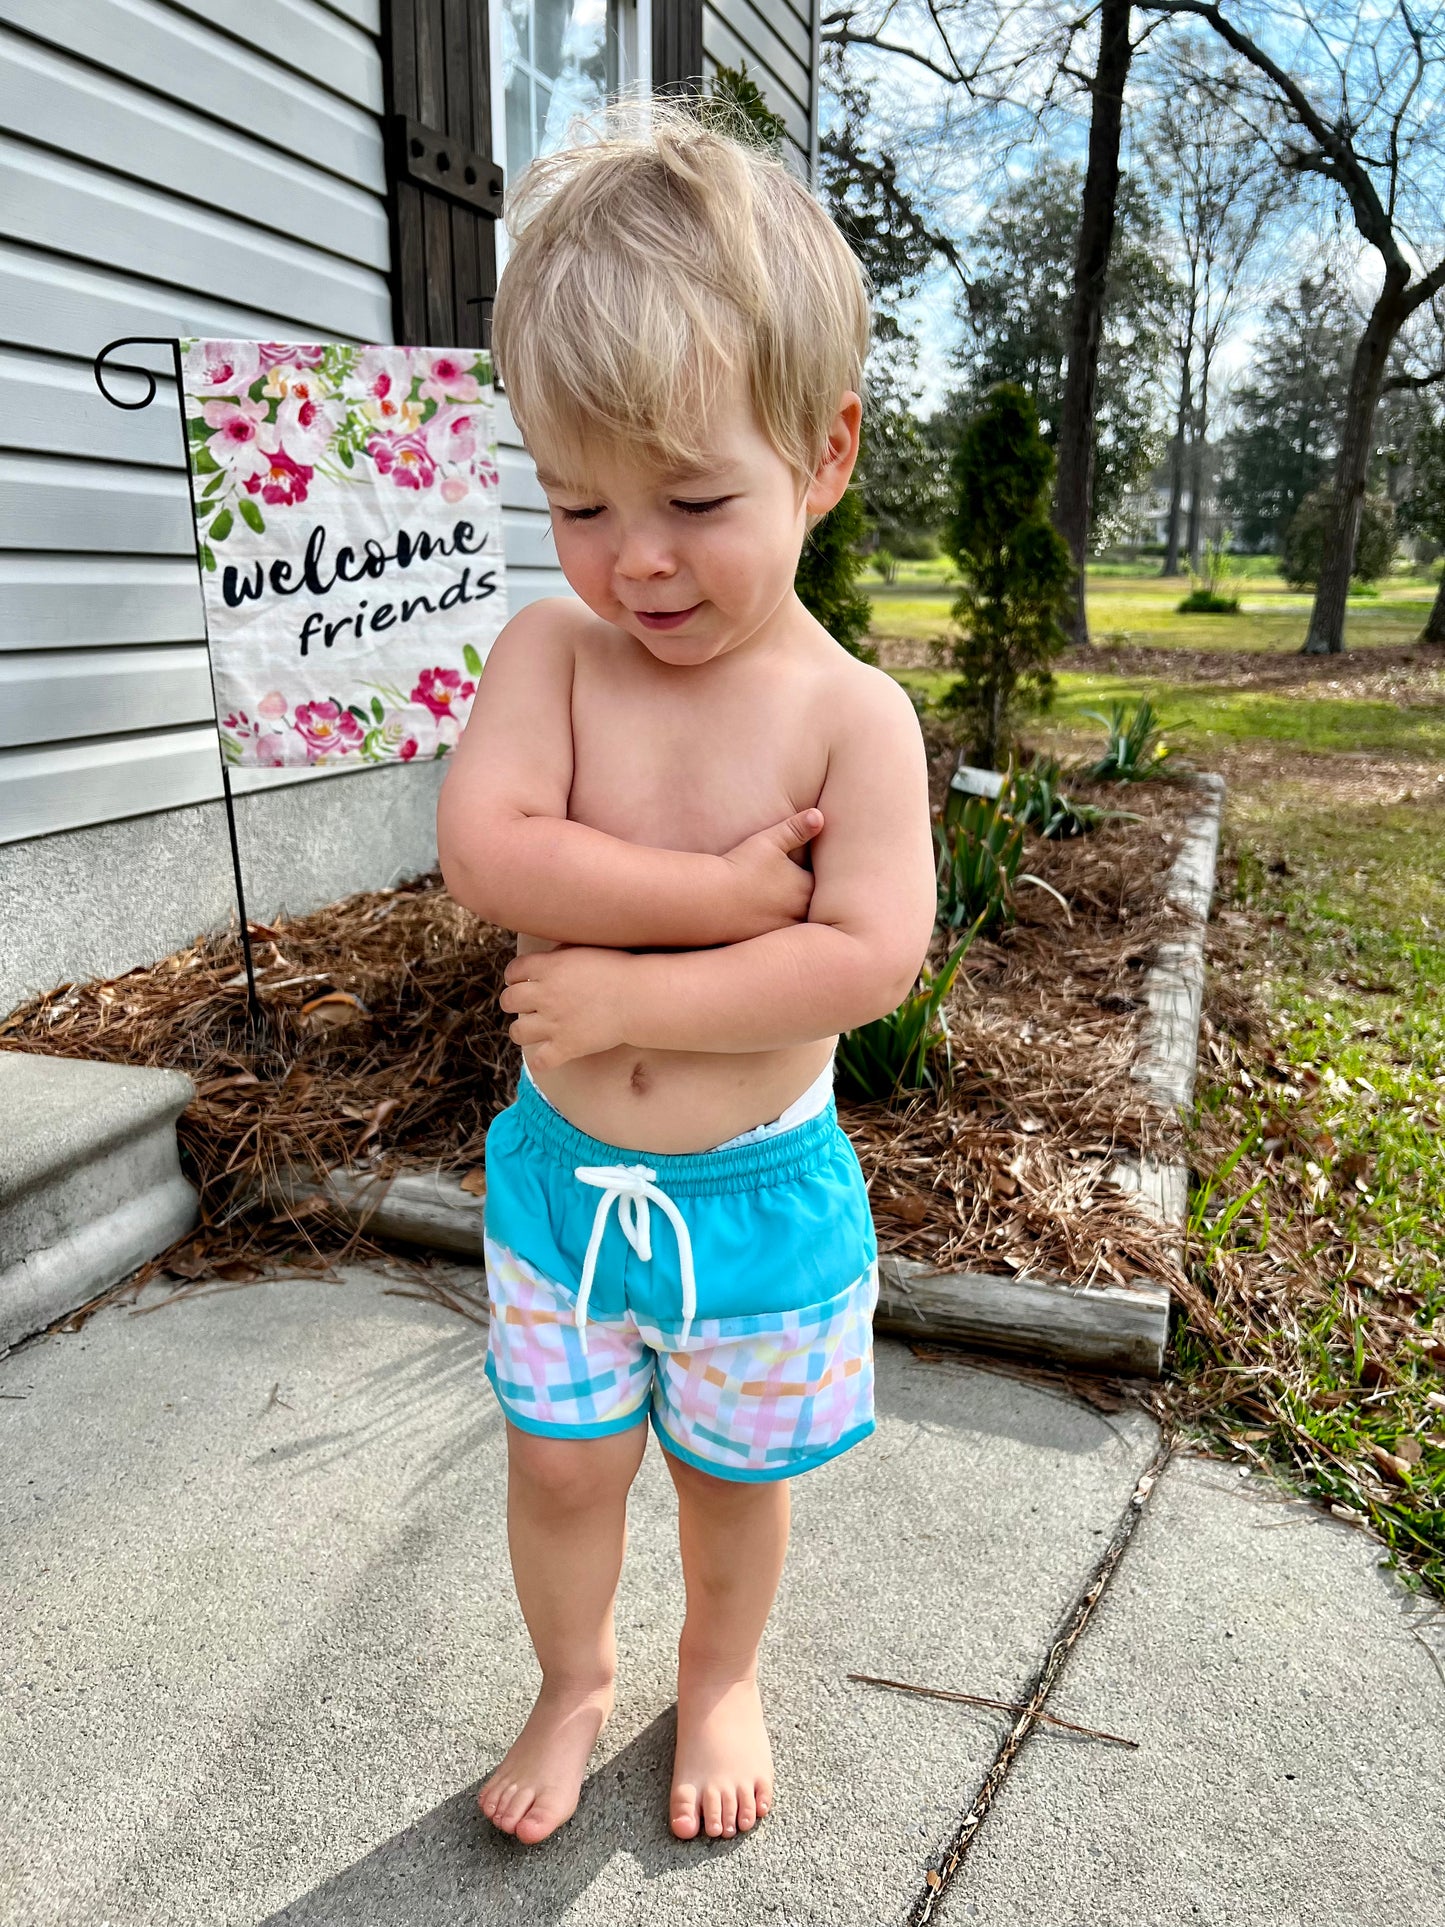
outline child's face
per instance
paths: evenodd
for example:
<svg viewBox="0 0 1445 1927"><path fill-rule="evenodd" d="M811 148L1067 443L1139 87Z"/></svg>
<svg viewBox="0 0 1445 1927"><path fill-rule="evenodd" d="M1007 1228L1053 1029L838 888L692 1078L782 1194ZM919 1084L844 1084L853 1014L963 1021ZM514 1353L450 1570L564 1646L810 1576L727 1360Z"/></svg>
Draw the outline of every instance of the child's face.
<svg viewBox="0 0 1445 1927"><path fill-rule="evenodd" d="M636 450L609 444L585 445L578 462L585 472L563 476L539 472L551 509L558 558L571 587L600 618L631 633L659 661L678 666L700 665L768 634L779 611L788 603L809 513L823 513L841 496L856 457L858 397L844 397L842 435L835 435L818 477L806 488L763 433L745 396L736 395L716 407L707 466L685 474L663 472L640 461Z"/></svg>

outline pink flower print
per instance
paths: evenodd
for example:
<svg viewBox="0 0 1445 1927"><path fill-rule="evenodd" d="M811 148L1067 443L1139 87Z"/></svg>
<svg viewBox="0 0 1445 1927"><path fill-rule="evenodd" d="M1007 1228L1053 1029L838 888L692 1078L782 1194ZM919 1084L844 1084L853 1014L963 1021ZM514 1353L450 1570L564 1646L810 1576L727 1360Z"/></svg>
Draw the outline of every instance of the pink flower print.
<svg viewBox="0 0 1445 1927"><path fill-rule="evenodd" d="M278 691L270 691L262 697L257 706L259 716L273 721L284 717L287 706L286 698Z"/></svg>
<svg viewBox="0 0 1445 1927"><path fill-rule="evenodd" d="M359 394L362 414L378 428L391 433L407 433L419 426L421 410L411 399L412 373L410 358L404 349L372 347L363 351L353 375L348 382L348 390Z"/></svg>
<svg viewBox="0 0 1445 1927"><path fill-rule="evenodd" d="M227 400L206 401L201 410L202 419L214 431L205 444L212 456L221 466L235 470L242 479L265 464L259 441L269 411L266 402L247 400L238 403Z"/></svg>
<svg viewBox="0 0 1445 1927"><path fill-rule="evenodd" d="M443 352L431 355L419 391L421 397L442 403L449 398L467 402L475 402L481 399L481 390L471 370L471 364L455 354Z"/></svg>
<svg viewBox="0 0 1445 1927"><path fill-rule="evenodd" d="M319 700L314 702L297 704L295 715L295 727L306 743L311 756L327 753L345 753L359 745L363 737L361 726L353 715L334 701Z"/></svg>
<svg viewBox="0 0 1445 1927"><path fill-rule="evenodd" d="M426 446L424 438L419 433L389 437L374 436L367 444L367 450L382 475L389 475L397 486L421 491L431 486L436 477L436 465Z"/></svg>
<svg viewBox="0 0 1445 1927"><path fill-rule="evenodd" d="M312 463L324 455L333 437L342 412L338 404L318 399L306 382L296 382L279 405L274 431L276 440Z"/></svg>
<svg viewBox="0 0 1445 1927"><path fill-rule="evenodd" d="M440 492L444 500L450 505L456 505L464 499L470 488L465 476L454 474L446 477L440 485Z"/></svg>
<svg viewBox="0 0 1445 1927"><path fill-rule="evenodd" d="M418 743L415 737L409 737L400 744L398 752L399 759L404 762L409 761L417 755Z"/></svg>
<svg viewBox="0 0 1445 1927"><path fill-rule="evenodd" d="M252 494L260 493L264 501L272 506L294 505L305 501L314 472L313 468L296 461L279 445L274 451L263 456L261 468L246 478L245 488Z"/></svg>
<svg viewBox="0 0 1445 1927"><path fill-rule="evenodd" d="M252 726L245 712L238 712L226 715L222 720L222 727L243 739L252 734Z"/></svg>
<svg viewBox="0 0 1445 1927"><path fill-rule="evenodd" d="M248 389L260 371L260 355L257 343L246 341L197 340L186 351L184 370L187 387L192 394L205 393L238 395Z"/></svg>
<svg viewBox="0 0 1445 1927"><path fill-rule="evenodd" d="M282 767L285 761L284 750L284 740L281 734L272 732L258 735L256 741L256 760L259 766L273 768Z"/></svg>
<svg viewBox="0 0 1445 1927"><path fill-rule="evenodd" d="M266 372L280 366L287 366L299 369L314 369L320 365L325 351L323 344L303 344L280 342L263 342L255 344L260 370Z"/></svg>
<svg viewBox="0 0 1445 1927"><path fill-rule="evenodd" d="M411 701L425 706L438 721L453 716L452 704L456 701L467 701L474 695L476 684L470 680L463 682L461 672L451 668L436 667L423 670L411 695Z"/></svg>
<svg viewBox="0 0 1445 1927"><path fill-rule="evenodd" d="M424 432L426 443L433 460L439 465L470 465L478 453L475 416L466 409L448 406L440 409L426 425Z"/></svg>

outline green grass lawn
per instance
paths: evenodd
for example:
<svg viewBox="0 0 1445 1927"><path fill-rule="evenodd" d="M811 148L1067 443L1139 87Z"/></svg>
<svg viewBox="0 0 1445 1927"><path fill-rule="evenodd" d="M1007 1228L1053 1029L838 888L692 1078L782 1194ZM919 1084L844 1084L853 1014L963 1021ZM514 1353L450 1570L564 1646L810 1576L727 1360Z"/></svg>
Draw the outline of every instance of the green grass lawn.
<svg viewBox="0 0 1445 1927"><path fill-rule="evenodd" d="M1180 615L1176 606L1190 588L1185 579L1160 579L1154 564L1148 576L1123 572L1143 565L1094 565L1089 572L1088 601L1091 638L1098 644L1228 652L1237 650L1290 653L1298 650L1306 633L1312 597L1289 588L1273 571L1269 558L1245 558L1269 566L1270 574L1256 569L1230 587L1241 599L1241 612L1236 616ZM943 640L950 631L952 601L958 590L944 562L903 565L899 580L890 586L871 576L862 583L872 602L874 634L909 641ZM1346 623L1347 647L1402 646L1416 640L1435 596L1435 582L1419 575L1391 576L1375 593L1352 596Z"/></svg>

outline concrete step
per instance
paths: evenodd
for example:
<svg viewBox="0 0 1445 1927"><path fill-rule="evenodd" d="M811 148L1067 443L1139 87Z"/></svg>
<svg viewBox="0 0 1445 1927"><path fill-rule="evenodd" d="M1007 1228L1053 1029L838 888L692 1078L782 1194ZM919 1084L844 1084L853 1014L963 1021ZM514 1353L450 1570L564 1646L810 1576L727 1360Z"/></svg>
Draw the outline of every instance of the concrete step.
<svg viewBox="0 0 1445 1927"><path fill-rule="evenodd" d="M181 1174L174 1123L195 1092L191 1080L178 1072L0 1051L0 1353L117 1283L194 1226L198 1219L197 1193Z"/></svg>

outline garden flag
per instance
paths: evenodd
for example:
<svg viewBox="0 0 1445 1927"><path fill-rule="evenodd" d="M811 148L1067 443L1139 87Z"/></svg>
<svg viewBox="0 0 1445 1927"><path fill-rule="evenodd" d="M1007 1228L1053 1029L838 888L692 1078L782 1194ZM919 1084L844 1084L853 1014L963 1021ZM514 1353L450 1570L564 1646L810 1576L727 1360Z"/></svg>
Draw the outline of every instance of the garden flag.
<svg viewBox="0 0 1445 1927"><path fill-rule="evenodd" d="M490 356L478 350L192 340L181 343L193 498L222 755L230 764L346 768L443 756L454 744L470 708L488 651L506 615Z"/></svg>

